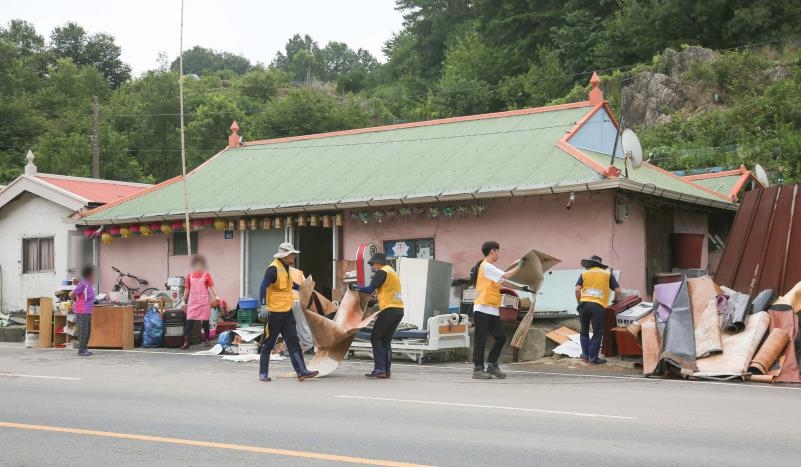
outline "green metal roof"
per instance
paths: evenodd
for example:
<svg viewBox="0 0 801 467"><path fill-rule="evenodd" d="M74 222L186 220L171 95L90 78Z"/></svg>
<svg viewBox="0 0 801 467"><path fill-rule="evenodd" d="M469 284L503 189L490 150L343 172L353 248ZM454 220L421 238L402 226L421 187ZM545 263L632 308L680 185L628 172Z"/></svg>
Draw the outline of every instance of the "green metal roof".
<svg viewBox="0 0 801 467"><path fill-rule="evenodd" d="M602 180L602 175L554 145L593 107L588 103L583 106L555 110L494 114L473 118L396 127L336 133L307 139L289 138L272 142L259 142L223 151L189 174L187 180L190 196L190 213L201 214L222 213L265 213L271 210L287 210L359 203L415 201L452 196L480 196L498 192L584 184ZM182 184L172 180L120 203L95 210L84 220L89 223L143 220L147 218L176 216L183 213Z"/></svg>
<svg viewBox="0 0 801 467"><path fill-rule="evenodd" d="M646 193L659 195L659 190L669 190L674 192L699 198L709 199L718 202L727 202L724 198L677 176L656 166L646 163L636 170L629 167L628 172L628 180L639 184L644 185L643 190ZM586 150L581 151L604 165L609 165L610 156L605 154ZM625 175L624 162L622 158L615 158L615 166L622 171L621 178Z"/></svg>
<svg viewBox="0 0 801 467"><path fill-rule="evenodd" d="M729 196L742 177L742 174L737 174L735 175L731 175L709 178L693 180L692 182L706 187L712 190L727 196Z"/></svg>

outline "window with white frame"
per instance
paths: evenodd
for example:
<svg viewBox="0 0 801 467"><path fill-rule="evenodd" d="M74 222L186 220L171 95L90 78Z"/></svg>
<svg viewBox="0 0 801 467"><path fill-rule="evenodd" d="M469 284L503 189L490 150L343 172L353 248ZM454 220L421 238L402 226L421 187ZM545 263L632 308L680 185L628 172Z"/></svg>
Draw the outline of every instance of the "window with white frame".
<svg viewBox="0 0 801 467"><path fill-rule="evenodd" d="M23 273L27 273L50 272L54 271L54 237L38 237L36 238L27 238L23 239L22 257Z"/></svg>

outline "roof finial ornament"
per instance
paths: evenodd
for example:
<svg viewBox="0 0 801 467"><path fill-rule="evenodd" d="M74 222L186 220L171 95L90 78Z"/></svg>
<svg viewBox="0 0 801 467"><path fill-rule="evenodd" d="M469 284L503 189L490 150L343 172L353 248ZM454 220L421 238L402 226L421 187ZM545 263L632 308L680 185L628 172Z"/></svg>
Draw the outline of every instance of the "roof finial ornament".
<svg viewBox="0 0 801 467"><path fill-rule="evenodd" d="M230 128L232 133L228 138L228 148L234 148L241 146L241 137L238 135L239 127L237 122L234 120Z"/></svg>
<svg viewBox="0 0 801 467"><path fill-rule="evenodd" d="M27 163L25 167L25 172L24 170L25 175L29 175L33 176L37 174L37 168L33 161L35 157L31 149L27 151L26 157Z"/></svg>
<svg viewBox="0 0 801 467"><path fill-rule="evenodd" d="M600 88L601 81L596 72L593 72L589 82L591 86L589 93L589 102L594 105L599 105L604 103L604 98L602 90Z"/></svg>

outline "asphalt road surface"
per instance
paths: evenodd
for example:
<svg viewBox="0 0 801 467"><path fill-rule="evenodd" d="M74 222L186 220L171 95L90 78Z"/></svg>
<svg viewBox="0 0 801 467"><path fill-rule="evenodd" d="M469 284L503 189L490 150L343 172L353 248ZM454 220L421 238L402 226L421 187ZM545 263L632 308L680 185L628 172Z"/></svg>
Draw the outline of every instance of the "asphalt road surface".
<svg viewBox="0 0 801 467"><path fill-rule="evenodd" d="M801 404L801 387L652 380L627 376L563 375L533 371L527 366L507 366L511 371L507 380L472 381L468 364L395 364L392 380L367 380L361 375L371 367L370 361L349 361L331 376L301 383L289 378L273 378L273 383L258 382L256 365L225 362L218 357L168 353L105 351L88 358L77 358L72 351L27 349L9 344L0 347L0 466L215 465L437 465L441 466L628 465L799 465ZM273 376L290 370L289 362L273 362Z"/></svg>

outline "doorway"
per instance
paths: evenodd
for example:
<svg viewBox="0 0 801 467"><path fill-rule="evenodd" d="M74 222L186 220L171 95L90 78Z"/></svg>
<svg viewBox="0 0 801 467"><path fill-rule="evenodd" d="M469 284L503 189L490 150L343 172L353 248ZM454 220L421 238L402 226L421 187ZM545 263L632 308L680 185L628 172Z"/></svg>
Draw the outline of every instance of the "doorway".
<svg viewBox="0 0 801 467"><path fill-rule="evenodd" d="M285 229L275 229L273 230L253 230L247 231L247 270L246 283L244 289L246 296L253 298L259 298L259 289L266 269L273 260L273 254L277 251L278 247L285 239Z"/></svg>
<svg viewBox="0 0 801 467"><path fill-rule="evenodd" d="M295 247L302 252L298 256L296 263L306 276L311 275L316 283L315 289L324 296L330 299L332 295L333 282L333 261L334 257L333 242L333 229L322 227L295 227Z"/></svg>

